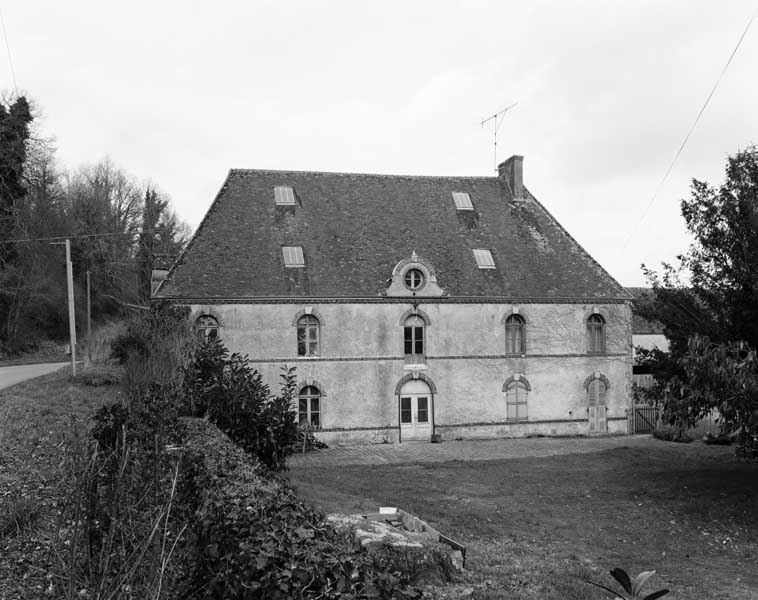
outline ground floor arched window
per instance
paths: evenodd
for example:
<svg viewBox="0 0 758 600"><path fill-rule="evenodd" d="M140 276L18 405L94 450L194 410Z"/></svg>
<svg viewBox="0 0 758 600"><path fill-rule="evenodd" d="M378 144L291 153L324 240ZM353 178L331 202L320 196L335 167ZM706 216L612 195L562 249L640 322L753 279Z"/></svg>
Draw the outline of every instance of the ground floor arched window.
<svg viewBox="0 0 758 600"><path fill-rule="evenodd" d="M321 428L322 406L322 396L320 390L314 386L310 385L302 388L298 397L298 421L301 426L307 426L317 429Z"/></svg>
<svg viewBox="0 0 758 600"><path fill-rule="evenodd" d="M507 421L515 422L526 421L528 418L528 385L522 380L513 380L506 386L506 413Z"/></svg>

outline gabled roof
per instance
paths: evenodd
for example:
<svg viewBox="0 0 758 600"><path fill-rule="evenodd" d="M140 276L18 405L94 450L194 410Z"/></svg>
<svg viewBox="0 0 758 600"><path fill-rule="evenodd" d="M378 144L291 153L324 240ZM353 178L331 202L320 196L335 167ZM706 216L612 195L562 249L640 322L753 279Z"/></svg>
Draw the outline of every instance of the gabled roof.
<svg viewBox="0 0 758 600"><path fill-rule="evenodd" d="M627 300L630 296L579 245L525 189L525 200L514 200L499 177L430 177L235 169L229 172L227 179L187 248L156 295L158 299L236 301L263 299L326 298L379 298L386 288L394 266L415 252L434 266L439 286L453 299L498 298L548 300L598 299ZM285 269L282 257L283 246L302 246L306 265L300 269ZM292 186L296 197L296 206L276 206L274 199L275 186ZM489 248L497 268L479 270L472 251ZM475 211L458 211L452 198L453 191L470 193Z"/></svg>

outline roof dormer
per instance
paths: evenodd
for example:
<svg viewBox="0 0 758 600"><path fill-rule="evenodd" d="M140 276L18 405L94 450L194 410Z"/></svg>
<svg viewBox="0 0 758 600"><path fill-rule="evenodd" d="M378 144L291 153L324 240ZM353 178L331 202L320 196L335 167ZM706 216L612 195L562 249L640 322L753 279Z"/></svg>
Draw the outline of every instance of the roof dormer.
<svg viewBox="0 0 758 600"><path fill-rule="evenodd" d="M439 297L447 294L438 285L434 268L431 263L421 258L413 251L411 257L399 261L392 272L388 287L383 295L397 297L405 296L416 297Z"/></svg>

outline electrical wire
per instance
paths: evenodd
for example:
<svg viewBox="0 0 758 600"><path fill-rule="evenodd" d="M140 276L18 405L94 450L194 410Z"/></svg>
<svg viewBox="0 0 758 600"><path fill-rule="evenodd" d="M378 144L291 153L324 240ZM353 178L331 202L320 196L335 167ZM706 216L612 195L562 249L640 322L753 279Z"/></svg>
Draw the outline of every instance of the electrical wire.
<svg viewBox="0 0 758 600"><path fill-rule="evenodd" d="M103 237L125 235L132 236L158 232L171 229L171 227L162 227L144 231L122 232L114 232L85 234L69 235L34 238L24 238L4 240L0 240L0 244L11 243L22 243L42 241L64 241L68 239L96 238Z"/></svg>
<svg viewBox="0 0 758 600"><path fill-rule="evenodd" d="M671 172L708 105L733 59L741 45L758 13L757 8L749 20L749 21L711 90L692 125L686 135L669 166L655 190L642 215L633 227L621 250L625 250L636 232L639 226L644 220Z"/></svg>
<svg viewBox="0 0 758 600"><path fill-rule="evenodd" d="M3 15L0 8L0 25L2 25L3 34L7 51L9 64L15 91L18 98L18 89L16 81L15 72L13 65L10 48Z"/></svg>

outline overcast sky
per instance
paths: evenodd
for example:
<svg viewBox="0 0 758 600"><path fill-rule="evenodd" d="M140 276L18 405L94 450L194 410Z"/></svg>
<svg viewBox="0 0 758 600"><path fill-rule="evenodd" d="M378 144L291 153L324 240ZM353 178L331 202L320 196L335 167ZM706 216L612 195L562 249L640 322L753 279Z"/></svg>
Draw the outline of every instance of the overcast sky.
<svg viewBox="0 0 758 600"><path fill-rule="evenodd" d="M114 163L168 193L181 217L196 228L230 168L257 168L435 175L493 175L492 124L481 128L480 120L517 101L503 121L498 136L498 162L513 154L524 154L524 184L622 285L644 284L639 265L671 260L689 244L678 208L692 177L720 184L727 156L758 140L758 23L754 23L672 173L648 212L643 212L754 11L757 0L701 1L565 1L539 2L345 1L143 2L14 0L1 3L19 91L32 97L43 112L43 132L55 137L60 163L68 169L109 156ZM0 67L4 90L14 89L4 47Z"/></svg>

